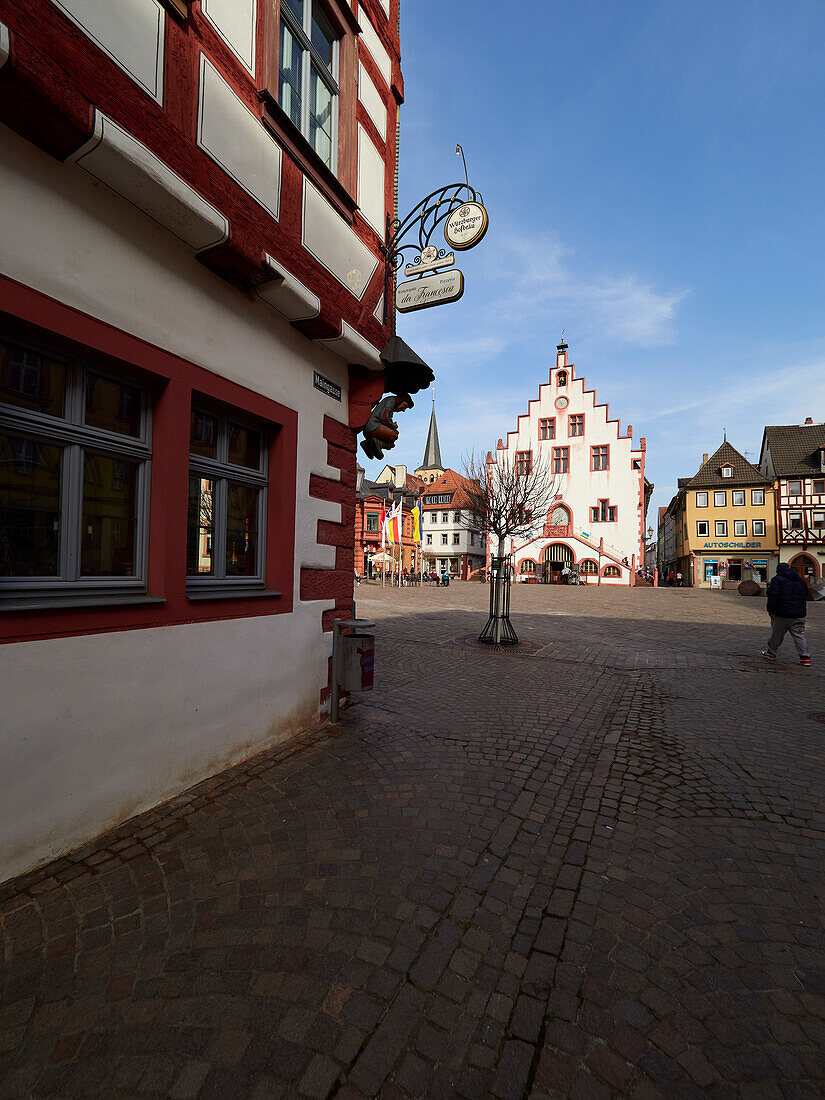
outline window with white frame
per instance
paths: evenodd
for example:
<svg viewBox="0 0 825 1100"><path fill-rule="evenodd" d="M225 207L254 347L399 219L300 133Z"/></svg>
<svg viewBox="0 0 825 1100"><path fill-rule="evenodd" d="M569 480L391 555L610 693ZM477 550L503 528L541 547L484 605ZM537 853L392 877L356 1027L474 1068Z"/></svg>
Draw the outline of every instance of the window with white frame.
<svg viewBox="0 0 825 1100"><path fill-rule="evenodd" d="M448 535L444 532L441 537L442 545L448 545Z"/></svg>
<svg viewBox="0 0 825 1100"><path fill-rule="evenodd" d="M825 479L815 479L813 482L813 494L825 494Z"/></svg>
<svg viewBox="0 0 825 1100"><path fill-rule="evenodd" d="M705 490L704 492L696 492L696 506L699 507L704 508L708 507L708 494Z"/></svg>
<svg viewBox="0 0 825 1100"><path fill-rule="evenodd" d="M454 533L453 536L453 545L459 545L460 540L460 536L458 533Z"/></svg>
<svg viewBox="0 0 825 1100"><path fill-rule="evenodd" d="M45 601L63 595L73 597L144 593L148 544L151 443L150 393L147 386L113 366L99 365L0 335L0 573L6 598L33 598Z"/></svg>
<svg viewBox="0 0 825 1100"><path fill-rule="evenodd" d="M334 172L337 138L338 88L338 37L318 0L281 0L279 39L279 101L282 109L307 140L326 166Z"/></svg>
<svg viewBox="0 0 825 1100"><path fill-rule="evenodd" d="M714 491L714 507L722 507L726 506L726 491Z"/></svg>
<svg viewBox="0 0 825 1100"><path fill-rule="evenodd" d="M734 468L729 465L723 465L721 468L721 474L723 478L732 478L734 472Z"/></svg>
<svg viewBox="0 0 825 1100"><path fill-rule="evenodd" d="M426 536L426 544L428 545L432 545L432 534L428 533Z"/></svg>
<svg viewBox="0 0 825 1100"><path fill-rule="evenodd" d="M765 499L764 489L753 489L751 492L751 501L752 505L764 505Z"/></svg>
<svg viewBox="0 0 825 1100"><path fill-rule="evenodd" d="M449 513L445 512L442 515L441 520L442 518L442 523L448 523L449 521Z"/></svg>
<svg viewBox="0 0 825 1100"><path fill-rule="evenodd" d="M461 513L459 512L455 512L453 518L453 520L455 524L459 524L461 521Z"/></svg>
<svg viewBox="0 0 825 1100"><path fill-rule="evenodd" d="M187 526L187 590L194 594L215 586L224 589L264 586L264 571L267 473L267 448L262 429L248 423L232 410L193 403L190 420L189 489Z"/></svg>
<svg viewBox="0 0 825 1100"><path fill-rule="evenodd" d="M752 532L754 537L764 537L766 533L766 520L754 519L752 522Z"/></svg>
<svg viewBox="0 0 825 1100"><path fill-rule="evenodd" d="M708 537L709 533L709 521L697 521L697 537Z"/></svg>
<svg viewBox="0 0 825 1100"><path fill-rule="evenodd" d="M715 523L715 536L727 536L727 521L723 520L716 520Z"/></svg>
<svg viewBox="0 0 825 1100"><path fill-rule="evenodd" d="M792 530L801 530L803 526L803 518L801 512L790 512L788 515L788 527Z"/></svg>
<svg viewBox="0 0 825 1100"><path fill-rule="evenodd" d="M731 495L732 497L732 506L745 506L746 502L746 495L744 490L733 490Z"/></svg>
<svg viewBox="0 0 825 1100"><path fill-rule="evenodd" d="M818 529L825 528L825 512L814 512L813 515L812 526Z"/></svg>
<svg viewBox="0 0 825 1100"><path fill-rule="evenodd" d="M734 537L747 537L747 521L743 520L734 520Z"/></svg>

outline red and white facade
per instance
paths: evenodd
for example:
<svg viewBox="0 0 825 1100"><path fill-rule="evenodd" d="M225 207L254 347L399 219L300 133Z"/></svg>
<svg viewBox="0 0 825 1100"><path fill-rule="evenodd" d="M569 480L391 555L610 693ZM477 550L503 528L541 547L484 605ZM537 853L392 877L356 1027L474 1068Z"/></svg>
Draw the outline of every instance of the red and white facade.
<svg viewBox="0 0 825 1100"><path fill-rule="evenodd" d="M283 56L284 0L0 0L0 196L5 215L0 270L0 575L3 712L0 781L1 879L29 868L255 751L284 740L323 713L328 695L332 619L352 611L356 433L384 388L379 352L390 334L384 322L381 243L394 200L397 120L402 96L397 0L311 0L328 40L326 133L320 135L283 104ZM293 26L291 71L310 85Z"/></svg>
<svg viewBox="0 0 825 1100"><path fill-rule="evenodd" d="M530 401L527 412L518 418L517 428L500 441L492 460L513 463L517 471L530 471L540 455L557 478L557 496L547 516L536 517L532 536L513 541L507 548L513 555L515 580L559 582L564 564L577 567L582 582L624 586L634 584L635 568L643 564L646 510L652 488L645 479L646 441L642 437L636 446L630 424L622 434L619 420L611 418L608 405L598 402L595 391L587 389L585 379L576 375L574 363L568 362L566 345L560 345L548 383L540 385L538 398Z"/></svg>

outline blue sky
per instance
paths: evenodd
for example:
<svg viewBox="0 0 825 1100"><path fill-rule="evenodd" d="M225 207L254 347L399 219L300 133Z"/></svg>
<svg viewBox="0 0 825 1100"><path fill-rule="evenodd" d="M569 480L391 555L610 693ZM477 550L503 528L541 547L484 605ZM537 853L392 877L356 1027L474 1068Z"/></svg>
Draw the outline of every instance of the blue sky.
<svg viewBox="0 0 825 1100"><path fill-rule="evenodd" d="M647 522L674 491L677 476L690 476L724 436L756 461L764 424L825 420L825 320L822 307L825 246L825 4L761 2L541 0L503 4L485 0L402 0L402 43L406 101L402 109L399 204L402 215L430 190L464 178L455 143L464 145L472 184L482 192L491 220L484 242L458 257L467 289L459 302L398 317L398 331L436 370L436 408L444 462L457 469L468 450L485 452L511 427L546 377L563 327L577 371L648 444L648 476L657 486ZM399 420L401 438L388 460L415 467L421 460L431 405L428 391ZM381 464L367 463L367 477L376 475Z"/></svg>

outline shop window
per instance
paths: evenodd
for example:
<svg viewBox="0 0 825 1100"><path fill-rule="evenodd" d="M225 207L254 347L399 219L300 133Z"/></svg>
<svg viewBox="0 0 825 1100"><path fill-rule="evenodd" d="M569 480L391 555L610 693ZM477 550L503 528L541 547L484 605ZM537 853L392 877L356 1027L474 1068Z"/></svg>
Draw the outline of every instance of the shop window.
<svg viewBox="0 0 825 1100"><path fill-rule="evenodd" d="M726 507L726 491L714 491L714 507Z"/></svg>
<svg viewBox="0 0 825 1100"><path fill-rule="evenodd" d="M727 536L727 521L723 520L716 520L715 523L715 536Z"/></svg>
<svg viewBox="0 0 825 1100"><path fill-rule="evenodd" d="M740 582L742 579L742 562L739 560L729 560L728 565L728 580L734 582Z"/></svg>
<svg viewBox="0 0 825 1100"><path fill-rule="evenodd" d="M609 469L609 445L599 445L591 447L591 471L605 471Z"/></svg>
<svg viewBox="0 0 825 1100"><path fill-rule="evenodd" d="M265 514L267 479L267 450L262 430L241 420L233 410L193 406L190 419L189 490L187 528L187 594L206 594L211 587L223 590L262 588L265 556Z"/></svg>
<svg viewBox="0 0 825 1100"><path fill-rule="evenodd" d="M47 603L60 595L76 598L114 594L126 595L144 593L149 520L148 486L151 455L150 394L144 385L120 372L0 337L0 567L5 597Z"/></svg>
<svg viewBox="0 0 825 1100"><path fill-rule="evenodd" d="M568 426L569 436L573 437L582 436L584 435L584 414L570 414L568 422Z"/></svg>
<svg viewBox="0 0 825 1100"><path fill-rule="evenodd" d="M527 476L531 474L532 470L532 451L517 451L515 455L515 467L516 476Z"/></svg>
<svg viewBox="0 0 825 1100"><path fill-rule="evenodd" d="M743 520L734 520L734 537L740 538L747 537L747 522Z"/></svg>
<svg viewBox="0 0 825 1100"><path fill-rule="evenodd" d="M697 537L705 538L709 536L709 521L697 521Z"/></svg>
<svg viewBox="0 0 825 1100"><path fill-rule="evenodd" d="M367 513L366 531L370 532L377 533L379 529L379 515L374 513Z"/></svg>
<svg viewBox="0 0 825 1100"><path fill-rule="evenodd" d="M788 515L788 528L791 530L801 530L803 527L803 518L801 512L790 512Z"/></svg>
<svg viewBox="0 0 825 1100"><path fill-rule="evenodd" d="M621 577L621 571L618 566L613 565L609 565L604 568L603 573L604 577Z"/></svg>
<svg viewBox="0 0 825 1100"><path fill-rule="evenodd" d="M751 492L751 501L752 505L759 506L764 505L765 499L764 489L753 489Z"/></svg>
<svg viewBox="0 0 825 1100"><path fill-rule="evenodd" d="M766 520L753 519L752 524L752 532L754 537L764 537L766 533Z"/></svg>
<svg viewBox="0 0 825 1100"><path fill-rule="evenodd" d="M801 495L802 489L800 480L793 480L788 482L788 494L792 496Z"/></svg>
<svg viewBox="0 0 825 1100"><path fill-rule="evenodd" d="M540 440L551 440L555 439L555 418L543 418L539 420L539 430Z"/></svg>
<svg viewBox="0 0 825 1100"><path fill-rule="evenodd" d="M746 495L744 490L733 490L731 495L732 497L732 506L744 506L746 503Z"/></svg>
<svg viewBox="0 0 825 1100"><path fill-rule="evenodd" d="M705 490L705 492L696 492L696 506L704 508L708 507L708 494Z"/></svg>
<svg viewBox="0 0 825 1100"><path fill-rule="evenodd" d="M557 447L553 448L552 469L552 473L567 473L569 469L569 447Z"/></svg>

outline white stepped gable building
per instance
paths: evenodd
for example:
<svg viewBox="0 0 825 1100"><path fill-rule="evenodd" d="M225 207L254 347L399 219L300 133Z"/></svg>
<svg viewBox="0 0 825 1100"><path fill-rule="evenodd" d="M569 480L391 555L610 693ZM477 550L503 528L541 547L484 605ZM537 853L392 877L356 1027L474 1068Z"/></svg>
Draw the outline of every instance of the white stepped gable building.
<svg viewBox="0 0 825 1100"><path fill-rule="evenodd" d="M623 435L619 421L610 417L608 404L598 403L595 391L586 389L584 378L576 376L574 363L568 362L566 343L557 347L557 361L548 382L539 387L539 397L529 402L528 412L519 416L516 430L500 441L492 461L513 462L518 470L529 472L541 455L559 482L555 502L546 516L536 516L532 535L511 542L516 579L559 582L564 565L576 566L583 582L631 586L634 582L634 568L643 564L646 511L653 486L645 478L646 444L644 437L635 446L630 424Z"/></svg>

